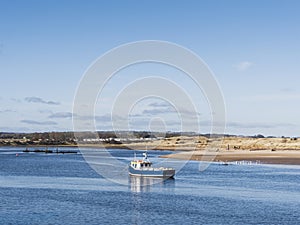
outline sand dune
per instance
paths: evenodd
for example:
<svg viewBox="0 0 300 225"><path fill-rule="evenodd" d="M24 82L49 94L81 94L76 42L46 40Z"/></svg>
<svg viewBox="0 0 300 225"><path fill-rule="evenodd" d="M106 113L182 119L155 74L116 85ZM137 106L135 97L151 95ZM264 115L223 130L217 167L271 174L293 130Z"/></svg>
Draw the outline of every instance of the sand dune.
<svg viewBox="0 0 300 225"><path fill-rule="evenodd" d="M156 149L163 150L180 151L180 153L171 154L163 157L169 157L181 159L185 159L209 161L221 161L225 162L240 161L244 160L249 161L253 161L261 163L289 164L300 165L300 141L296 138L261 138L239 137L209 138L202 136L182 136L180 137L174 137L136 143L125 144L125 146L130 149Z"/></svg>
<svg viewBox="0 0 300 225"><path fill-rule="evenodd" d="M202 136L182 136L178 137L165 138L160 140L155 140L139 142L138 143L134 142L126 144L122 144L130 148L154 149L169 150L185 150L189 151L194 150L199 150L214 149L220 151L238 151L236 150L245 151L270 150L276 151L277 150L300 150L300 139L294 138L261 138L239 137L212 138L209 138Z"/></svg>

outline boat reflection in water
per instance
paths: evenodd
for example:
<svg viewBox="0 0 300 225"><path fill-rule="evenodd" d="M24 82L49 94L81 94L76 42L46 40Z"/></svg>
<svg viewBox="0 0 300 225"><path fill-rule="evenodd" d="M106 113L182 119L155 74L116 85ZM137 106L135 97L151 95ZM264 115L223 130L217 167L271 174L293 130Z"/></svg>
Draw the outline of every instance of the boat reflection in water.
<svg viewBox="0 0 300 225"><path fill-rule="evenodd" d="M129 176L129 180L128 180L131 192L139 193L142 192L149 192L153 190L160 190L164 189L166 191L171 191L175 186L175 179L173 178L164 179L162 178L144 177L138 176Z"/></svg>
<svg viewBox="0 0 300 225"><path fill-rule="evenodd" d="M175 179L173 178L166 179L160 178L147 177L137 176L129 176L128 179L129 188L131 192L132 209L131 214L131 224L141 224L145 216L145 206L151 202L152 196L151 192L164 193L162 192L168 193L175 192ZM147 192L150 194L145 194Z"/></svg>
<svg viewBox="0 0 300 225"><path fill-rule="evenodd" d="M136 176L129 176L128 180L129 184L129 187L132 194L132 210L131 214L132 218L132 223L130 224L140 224L140 222L144 220L143 219L145 214L145 207L146 202L151 201L151 192L164 193L162 192L169 193L174 192L175 190L175 179L173 178L168 178L168 179L148 177ZM147 192L150 194L143 194Z"/></svg>

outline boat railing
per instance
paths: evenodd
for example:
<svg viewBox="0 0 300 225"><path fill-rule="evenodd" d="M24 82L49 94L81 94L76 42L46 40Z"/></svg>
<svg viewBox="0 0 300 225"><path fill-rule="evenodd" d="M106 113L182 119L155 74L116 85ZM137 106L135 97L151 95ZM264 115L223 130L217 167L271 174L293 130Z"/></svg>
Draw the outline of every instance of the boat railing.
<svg viewBox="0 0 300 225"><path fill-rule="evenodd" d="M161 167L159 168L143 168L140 170L147 171L155 171L170 170L175 170L173 168L169 168Z"/></svg>

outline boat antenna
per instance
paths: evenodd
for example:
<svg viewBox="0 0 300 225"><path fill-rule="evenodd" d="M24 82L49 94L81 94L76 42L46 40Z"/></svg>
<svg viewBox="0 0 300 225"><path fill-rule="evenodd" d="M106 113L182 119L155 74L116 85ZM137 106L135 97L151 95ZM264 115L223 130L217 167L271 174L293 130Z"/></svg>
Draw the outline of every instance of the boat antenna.
<svg viewBox="0 0 300 225"><path fill-rule="evenodd" d="M143 153L144 158L142 159L147 160L148 159L148 155L147 150Z"/></svg>

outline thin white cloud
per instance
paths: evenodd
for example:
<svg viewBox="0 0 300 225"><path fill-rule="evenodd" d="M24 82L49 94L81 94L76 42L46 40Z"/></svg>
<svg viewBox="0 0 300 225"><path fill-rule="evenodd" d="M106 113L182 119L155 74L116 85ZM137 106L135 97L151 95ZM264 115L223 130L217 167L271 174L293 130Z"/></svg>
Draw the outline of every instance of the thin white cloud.
<svg viewBox="0 0 300 225"><path fill-rule="evenodd" d="M20 132L18 133L22 132L31 131L31 130L28 126L24 127L20 127L6 126L2 126L1 125L0 130L7 132ZM35 129L34 131L36 131Z"/></svg>
<svg viewBox="0 0 300 225"><path fill-rule="evenodd" d="M7 109L3 110L0 110L0 113L12 113L17 112L15 110Z"/></svg>
<svg viewBox="0 0 300 225"><path fill-rule="evenodd" d="M170 107L170 105L172 105L167 102L153 102L149 104L148 105L148 106L153 107Z"/></svg>
<svg viewBox="0 0 300 225"><path fill-rule="evenodd" d="M234 66L237 70L242 72L247 70L253 66L254 64L251 62L247 61L243 61L239 63Z"/></svg>
<svg viewBox="0 0 300 225"><path fill-rule="evenodd" d="M42 114L48 114L52 115L54 113L50 110L46 109L41 109L37 111Z"/></svg>
<svg viewBox="0 0 300 225"><path fill-rule="evenodd" d="M27 120L22 120L19 122L32 125L57 125L57 123L52 121L43 121Z"/></svg>
<svg viewBox="0 0 300 225"><path fill-rule="evenodd" d="M60 103L59 102L51 101L46 101L41 98L37 97L27 97L24 99L26 102L33 103L39 103L51 105L60 105Z"/></svg>
<svg viewBox="0 0 300 225"><path fill-rule="evenodd" d="M109 122L116 121L126 120L126 118L115 114L111 114L97 115L79 115L70 113L66 112L68 113L58 113L54 115L56 118L70 117L74 117L79 120L86 121L94 121L105 123ZM49 118L51 118L50 116Z"/></svg>
<svg viewBox="0 0 300 225"><path fill-rule="evenodd" d="M283 127L291 127L296 126L296 125L289 123L249 123L231 122L227 122L227 126L233 128L247 128L251 129L256 128L266 128L271 129Z"/></svg>
<svg viewBox="0 0 300 225"><path fill-rule="evenodd" d="M277 102L280 101L299 101L300 99L300 94L290 94L286 93L288 94L265 94L249 96L240 97L241 100L246 101L260 102L271 101Z"/></svg>
<svg viewBox="0 0 300 225"><path fill-rule="evenodd" d="M56 112L58 113L54 113L47 117L52 119L56 118L57 120L57 118L66 119L71 119L73 115L71 112Z"/></svg>
<svg viewBox="0 0 300 225"><path fill-rule="evenodd" d="M11 98L10 100L17 103L21 103L22 101L19 99L15 98Z"/></svg>
<svg viewBox="0 0 300 225"><path fill-rule="evenodd" d="M252 123L242 122L228 121L226 122L226 126L227 128L244 129L257 129L255 128L264 129L269 129L282 128L286 128L297 127L297 125L296 124L288 123L264 123L260 122ZM213 125L212 122L213 121L205 120L204 121L200 121L200 125L202 126L209 127ZM215 125L218 126L223 126L223 123L221 122L215 122Z"/></svg>
<svg viewBox="0 0 300 225"><path fill-rule="evenodd" d="M141 113L148 115L157 115L161 114L172 113L176 112L174 108L170 107L166 108L161 108L147 109L143 110L143 112Z"/></svg>

